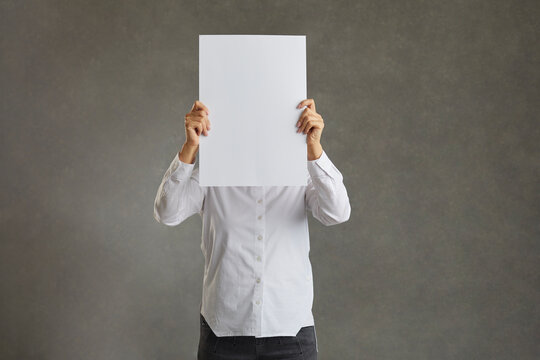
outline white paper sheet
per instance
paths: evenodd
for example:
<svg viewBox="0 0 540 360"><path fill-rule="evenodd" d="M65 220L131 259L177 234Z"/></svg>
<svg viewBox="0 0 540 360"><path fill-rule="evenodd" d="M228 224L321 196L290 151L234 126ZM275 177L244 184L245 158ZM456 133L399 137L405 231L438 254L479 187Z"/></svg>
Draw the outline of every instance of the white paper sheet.
<svg viewBox="0 0 540 360"><path fill-rule="evenodd" d="M296 123L305 107L297 110L296 106L307 97L306 35L199 35L199 100L208 107L211 126L208 136L201 135L199 149L199 181L201 186L306 186L308 176L306 134L296 132Z"/></svg>

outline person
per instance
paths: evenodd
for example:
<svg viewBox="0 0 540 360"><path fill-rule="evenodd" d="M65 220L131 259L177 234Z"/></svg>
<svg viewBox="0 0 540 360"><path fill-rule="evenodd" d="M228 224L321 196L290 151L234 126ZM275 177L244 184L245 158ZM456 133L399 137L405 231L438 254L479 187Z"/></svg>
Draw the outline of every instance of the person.
<svg viewBox="0 0 540 360"><path fill-rule="evenodd" d="M198 99L184 118L186 139L180 151L176 153L160 184L154 203L154 219L167 226L176 226L192 215L199 214L202 219L201 249L205 258L202 298L200 305L200 334L197 360L226 359L296 359L317 360L318 346L312 309L313 299L313 284L307 214L311 212L314 218L327 226L343 223L349 219L351 208L342 175L328 157L320 143L324 122L322 116L317 113L314 99L305 99L298 104L297 108L305 107L296 124L296 132L306 136L308 177L306 186L199 186L199 169L194 166L201 135L208 136L211 129L210 110Z"/></svg>

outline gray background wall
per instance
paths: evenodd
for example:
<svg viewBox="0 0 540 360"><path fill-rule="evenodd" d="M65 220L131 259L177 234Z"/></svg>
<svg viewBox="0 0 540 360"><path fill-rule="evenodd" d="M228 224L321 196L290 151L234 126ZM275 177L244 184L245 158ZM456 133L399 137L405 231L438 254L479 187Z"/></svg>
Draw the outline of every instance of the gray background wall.
<svg viewBox="0 0 540 360"><path fill-rule="evenodd" d="M540 305L540 129L539 2L532 1L89 1L1 1L1 146L0 359L195 359L199 332L198 313L204 264L200 246L201 219L195 215L176 228L158 224L152 217L154 197L163 174L184 140L183 117L198 96L198 34L307 34L308 58L308 96L314 98L325 123L322 145L343 175L353 208L349 222L326 228L310 216L311 252L315 284L314 310L321 359L535 359L539 358Z"/></svg>

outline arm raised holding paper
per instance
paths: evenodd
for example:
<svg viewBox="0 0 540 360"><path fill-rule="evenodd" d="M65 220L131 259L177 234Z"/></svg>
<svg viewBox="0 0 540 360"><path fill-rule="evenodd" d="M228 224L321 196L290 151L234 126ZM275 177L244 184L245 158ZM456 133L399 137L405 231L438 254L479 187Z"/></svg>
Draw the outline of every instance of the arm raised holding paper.
<svg viewBox="0 0 540 360"><path fill-rule="evenodd" d="M306 191L305 200L306 208L312 212L313 217L320 221L324 225L328 226L338 224L349 220L351 209L348 194L343 182L343 176L330 160L322 148L320 141L324 124L322 116L316 112L315 103L313 99L306 99L299 103L297 107L307 106L302 113L296 125L298 128L297 133L301 132L307 134L306 140L308 148L308 171L310 175Z"/></svg>
<svg viewBox="0 0 540 360"><path fill-rule="evenodd" d="M185 123L186 141L183 145L181 151L175 156L163 178L157 193L154 204L154 218L161 223L170 226L175 226L196 213L202 214L202 209L205 195L204 190L199 184L198 169L195 168L195 157L198 150L200 133L207 136L210 128L210 122L207 117L209 113L208 109L201 102L197 101L193 105L191 110L185 117Z"/></svg>
<svg viewBox="0 0 540 360"><path fill-rule="evenodd" d="M320 141L324 124L322 116L316 112L315 103L313 99L306 99L298 104L297 108L301 108L302 106L306 106L299 119L296 125L298 128L297 133L302 132L307 135L306 137L306 141L308 148L308 162L319 158L323 151Z"/></svg>
<svg viewBox="0 0 540 360"><path fill-rule="evenodd" d="M197 100L193 105L189 113L185 114L185 126L186 140L179 154L179 159L184 162L190 164L194 163L199 144L199 137L201 133L208 137L208 132L211 128L211 124L208 118L209 110L203 103Z"/></svg>

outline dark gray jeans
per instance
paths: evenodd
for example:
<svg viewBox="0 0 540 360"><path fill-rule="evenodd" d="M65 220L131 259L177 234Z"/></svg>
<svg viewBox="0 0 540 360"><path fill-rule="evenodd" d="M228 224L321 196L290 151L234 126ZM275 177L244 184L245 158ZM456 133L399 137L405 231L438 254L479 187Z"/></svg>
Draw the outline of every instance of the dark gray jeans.
<svg viewBox="0 0 540 360"><path fill-rule="evenodd" d="M314 326L307 326L300 329L296 336L287 336L265 337L256 338L253 336L228 336L218 337L212 330L204 318L200 313L200 336L197 359L202 360L270 360L274 359L287 360L317 360L318 348L316 335Z"/></svg>

